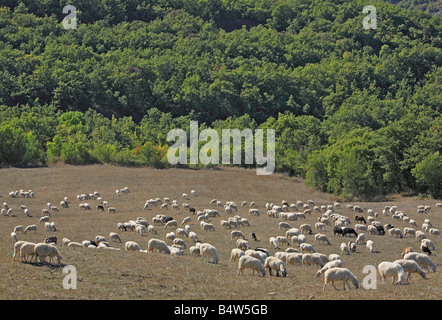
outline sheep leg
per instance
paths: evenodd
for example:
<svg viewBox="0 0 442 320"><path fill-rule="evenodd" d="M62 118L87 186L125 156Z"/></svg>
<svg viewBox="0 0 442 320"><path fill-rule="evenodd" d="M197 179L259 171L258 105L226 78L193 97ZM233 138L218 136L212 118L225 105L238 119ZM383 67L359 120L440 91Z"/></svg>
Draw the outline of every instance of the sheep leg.
<svg viewBox="0 0 442 320"><path fill-rule="evenodd" d="M334 281L331 281L332 286L336 289L334 290L338 290L334 284Z"/></svg>

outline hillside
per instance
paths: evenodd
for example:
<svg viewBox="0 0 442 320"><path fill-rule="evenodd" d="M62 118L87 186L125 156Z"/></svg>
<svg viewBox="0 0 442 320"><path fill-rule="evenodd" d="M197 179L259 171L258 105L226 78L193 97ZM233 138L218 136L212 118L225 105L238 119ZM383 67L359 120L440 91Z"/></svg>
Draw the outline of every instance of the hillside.
<svg viewBox="0 0 442 320"><path fill-rule="evenodd" d="M179 169L161 170L104 166L73 166L59 165L46 168L2 169L0 183L0 199L13 209L13 214L0 216L0 270L2 277L0 284L0 298L8 300L36 299L41 300L187 300L337 300L441 300L441 271L427 273L426 280L413 273L409 284L392 286L390 277L384 286L377 271L376 289L364 289L362 282L367 275L362 269L367 265L377 266L381 261L393 261L400 258L404 248L410 246L419 251L420 240L407 236L403 238L366 234L366 239L374 242L375 253L369 253L363 244L357 246L355 252L345 256L339 245L356 239L333 235L333 225L326 225L326 231L314 229L316 221L324 212L314 211L304 219L287 221L279 217L268 217L265 203L280 204L283 199L291 204L311 200L318 206L335 204L329 195L303 187L303 180L278 174L270 176L257 176L253 171L236 168L220 170L187 170ZM306 242L312 244L318 253L341 255L344 266L353 272L360 282L360 289L342 290L342 283L336 283L337 291L329 286L323 292L323 276L317 278L318 267L287 264L287 277L253 276L251 270L245 270L243 275L238 275L238 261L230 261L230 251L237 246L231 238L231 230L241 230L253 248L264 247L273 255L277 252L286 250L288 246L281 244L278 250L269 244L269 237L284 236L286 232L278 227L282 220L299 229L302 224L311 224L313 233L306 235ZM165 237L173 229L156 226L157 234L147 232L142 236L136 232L118 230L116 224L143 217L152 225L152 217L158 214L174 217L180 228L184 218L190 215L189 225L201 242L207 242L218 248L219 264L208 263L200 257L190 255L189 248L195 244L190 238L182 237L187 246L182 257L158 253L129 252L124 250L125 241L136 241L144 251L150 239L154 238L173 243ZM402 230L407 226L419 231L425 218L440 230L442 209L435 206L435 201L398 196L389 201L364 203L350 202L363 208L362 215L368 219L367 209L371 209L379 215L375 218L384 225L390 223ZM20 263L18 258L11 260L13 251L10 233L19 225L25 226L37 224L37 232L17 233L17 239L38 242L49 236L57 236L57 247L62 257L62 266L34 263ZM121 251L68 247L61 244L64 237L76 242L94 239L98 235L106 237L112 247ZM207 219L215 228L214 232L202 230L196 216L182 206L187 202L198 211L210 208L219 210L220 216ZM118 212L114 214L102 213L96 210L97 200L77 200L77 194L97 192ZM153 208L142 210L147 199L168 197L179 204L181 210ZM383 207L396 205L411 219L415 219L417 227L382 214ZM43 224L38 223L48 202L59 208L60 212L51 212L50 221L55 223L57 231L46 231ZM63 279L69 274L63 273L63 266L75 266L77 273L77 290L63 289ZM221 228L220 221L238 214L249 221L250 225L229 229ZM230 215L221 208L208 205L214 197L221 202L234 201L238 206L238 211ZM426 234L436 247L431 256L432 261L440 267L440 238ZM35 198L9 198L8 192L21 189L34 191ZM341 203L341 208L334 208L335 213L349 217L353 228L355 212L346 209L347 203ZM239 206L244 200L249 204L254 201L261 214L257 217L248 213L249 207ZM316 243L314 238L317 233L326 234L331 245ZM428 214L417 214L418 205L430 205L431 209ZM121 244L108 238L110 232L117 232L122 240ZM92 211L79 210L79 203L90 202ZM117 196L114 190L129 187L130 193ZM58 203L68 196L69 208L62 208ZM26 217L20 205L26 205L32 217ZM259 241L253 241L248 234L253 231ZM190 195L189 201L182 198L183 192ZM192 189L198 193L197 198L189 193ZM290 247L301 250L296 244L291 243Z"/></svg>
<svg viewBox="0 0 442 320"><path fill-rule="evenodd" d="M164 157L170 144L166 137L171 128L181 128L188 131L190 119L198 121L201 129L211 127L219 132L224 128L275 129L276 171L305 178L308 184L319 190L347 198L380 199L391 193L404 192L437 198L441 196L441 106L442 102L441 67L442 61L441 18L416 10L409 10L381 1L373 2L377 10L377 29L363 29L365 1L261 0L166 0L159 1L115 0L69 1L77 10L77 29L64 29L62 8L68 3L64 0L32 1L3 1L0 14L0 166L30 166L61 162L72 164L114 164L128 166L172 167Z"/></svg>

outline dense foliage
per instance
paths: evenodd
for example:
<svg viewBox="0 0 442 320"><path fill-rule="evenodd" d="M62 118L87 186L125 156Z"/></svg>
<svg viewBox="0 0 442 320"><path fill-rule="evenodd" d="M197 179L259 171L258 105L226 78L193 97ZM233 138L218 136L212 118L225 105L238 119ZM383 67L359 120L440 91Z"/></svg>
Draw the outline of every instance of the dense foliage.
<svg viewBox="0 0 442 320"><path fill-rule="evenodd" d="M364 1L330 0L86 0L4 0L0 9L0 165L36 165L60 161L71 164L110 163L119 165L167 167L167 134L173 127L188 130L191 119L198 121L201 129L210 127L219 131L225 128L276 129L276 171L305 177L308 184L320 190L343 196L371 199L394 192L421 192L441 197L442 95L442 19L419 11L406 10L383 1L374 1L377 11L377 29L362 28ZM64 30L62 9L67 3L76 6L78 17L77 29Z"/></svg>

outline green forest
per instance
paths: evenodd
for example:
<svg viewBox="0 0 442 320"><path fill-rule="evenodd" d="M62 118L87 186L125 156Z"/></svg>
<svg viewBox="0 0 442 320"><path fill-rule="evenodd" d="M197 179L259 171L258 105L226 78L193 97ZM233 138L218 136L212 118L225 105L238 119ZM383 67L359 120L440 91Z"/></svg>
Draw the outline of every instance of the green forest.
<svg viewBox="0 0 442 320"><path fill-rule="evenodd" d="M407 193L436 198L442 197L442 18L436 14L439 2L412 9L414 2L421 6L429 1L395 1L323 0L13 0L1 0L0 5L0 166L42 166L59 162L75 165L98 164L162 168L171 167L166 156L169 145L166 134L173 128L189 129L190 120L198 121L200 129L276 129L276 171L305 179L307 186L347 199L379 200L392 193ZM377 24L375 29L363 29L364 7L368 4L376 6ZM69 4L77 8L77 29L65 29L63 7Z"/></svg>

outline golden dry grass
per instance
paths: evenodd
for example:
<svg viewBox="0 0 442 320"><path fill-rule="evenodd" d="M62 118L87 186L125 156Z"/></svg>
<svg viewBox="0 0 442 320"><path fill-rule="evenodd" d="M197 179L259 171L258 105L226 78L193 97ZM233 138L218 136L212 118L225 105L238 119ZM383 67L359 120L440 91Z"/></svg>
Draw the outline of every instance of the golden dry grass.
<svg viewBox="0 0 442 320"><path fill-rule="evenodd" d="M12 243L10 235L16 225L38 224L42 209L50 202L62 211L51 216L59 231L47 233L41 224L35 234L18 234L18 239L39 242L46 237L54 235L60 240L65 237L77 242L93 239L97 235L108 237L110 232L117 232L116 223L145 216L149 222L154 215L161 213L173 216L179 223L190 213L184 209L178 211L142 210L146 199L170 197L180 204L188 202L199 211L209 207L210 200L215 198L223 202L231 200L239 205L244 200L257 202L257 208L264 214L266 201L278 204L283 200L290 202L313 200L317 205L333 203L331 196L304 187L302 180L277 174L269 176L257 176L254 170L233 169L213 170L159 170L105 166L67 166L63 165L44 168L20 169L12 168L0 170L0 201L8 203L15 211L15 217L0 216L0 299L121 299L126 300L187 299L225 299L229 300L260 299L294 300L299 299L402 299L437 300L442 298L440 271L428 274L428 280L421 279L418 275L414 275L409 285L400 286L382 285L379 276L376 290L342 290L342 285L338 284L339 291L335 291L331 286L322 291L323 279L315 276L317 269L289 265L287 278L252 276L250 270L243 275L237 275L237 262L230 262L230 250L236 246L230 238L230 230L220 228L219 221L228 217L220 207L221 218L212 218L216 232L202 231L193 215L190 225L202 241L211 243L217 248L220 258L219 264L212 264L190 255L187 248L183 257L152 253L124 252L124 242L130 240L138 242L142 249L147 249L148 239L155 238L165 240L165 234L170 231L157 227L158 235L147 234L143 237L134 232L118 232L123 242L110 244L123 251L99 250L58 246L64 265L74 265L78 271L77 290L64 290L62 284L65 275L62 267L22 263L12 260ZM344 266L350 269L361 282L364 277L362 268L368 264L377 266L380 262L398 260L404 247L411 246L418 252L419 242L413 238L393 239L387 236L367 236L374 241L377 253L369 254L362 245L357 247L357 252L349 256L343 256ZM380 213L385 205L396 205L419 224L419 230L425 218L429 218L437 229L441 227L442 208L435 208L435 201L396 197L391 202L357 203L366 211L369 207ZM258 245L268 248L272 254L281 250L271 249L268 240L270 236L285 235L277 226L281 219L270 218L263 214L258 217L248 215L248 208L239 208L238 214L249 219L251 227L240 227L253 247ZM118 214L102 214L95 211L85 212L78 208L77 194L94 192L99 191L105 200L118 209ZM331 246L315 245L316 250L325 254L340 253L339 245L344 240L333 236L332 227L328 227L325 233L331 241ZM35 193L35 199L8 197L9 191L32 189ZM437 247L431 258L438 266L440 262L440 238L430 237ZM306 219L290 223L294 228L305 222L314 225L319 214L315 212ZM390 222L403 229L407 224L381 215L378 219L384 224ZM431 213L424 216L416 214L417 205L432 205ZM187 201L181 198L182 193L189 193L194 188L200 195ZM59 203L67 195L72 203L69 209L61 209ZM117 197L115 190L126 186L130 188L130 194ZM30 209L32 217L26 217L19 207L23 204ZM338 212L353 219L354 213L346 210L344 205ZM254 231L260 241L255 243L248 236L250 231ZM307 242L314 243L314 235L307 235ZM193 244L189 239L185 239L188 248ZM88 200L94 207L96 201Z"/></svg>

